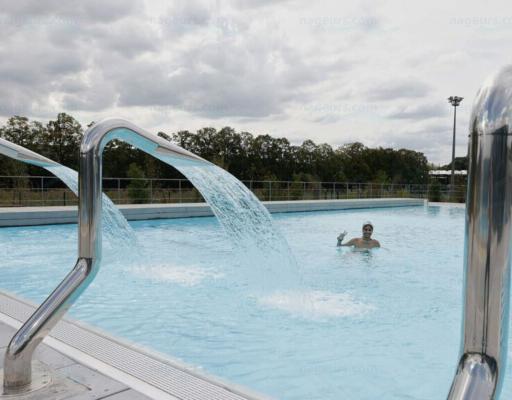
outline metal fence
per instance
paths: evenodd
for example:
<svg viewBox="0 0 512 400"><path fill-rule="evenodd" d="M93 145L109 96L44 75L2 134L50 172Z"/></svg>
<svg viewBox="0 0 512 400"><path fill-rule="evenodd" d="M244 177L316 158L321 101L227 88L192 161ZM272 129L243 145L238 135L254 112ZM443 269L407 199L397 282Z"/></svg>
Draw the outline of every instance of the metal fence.
<svg viewBox="0 0 512 400"><path fill-rule="evenodd" d="M242 181L262 201L320 200L337 199L374 198L406 197L421 198L428 198L433 201L452 201L465 202L466 187L462 185L455 186L450 194L450 185L404 184L377 183L331 182L276 181ZM145 179L123 178L103 178L104 192L117 204L172 203L204 202L201 195L187 179ZM50 206L77 205L77 197L55 176L0 176L0 206Z"/></svg>

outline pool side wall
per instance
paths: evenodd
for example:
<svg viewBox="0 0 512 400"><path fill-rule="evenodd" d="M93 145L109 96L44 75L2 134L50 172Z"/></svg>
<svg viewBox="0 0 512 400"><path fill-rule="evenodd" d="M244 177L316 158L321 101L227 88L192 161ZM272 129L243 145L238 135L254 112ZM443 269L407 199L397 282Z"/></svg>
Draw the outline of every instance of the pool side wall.
<svg viewBox="0 0 512 400"><path fill-rule="evenodd" d="M394 198L378 199L323 200L299 201L284 201L262 202L270 212L275 213L321 211L345 210L352 209L371 208L417 206L422 206L426 204L425 199ZM59 207L18 207L0 208L0 227L44 225L61 224L72 224L77 223L78 211L76 206L63 206ZM211 209L206 203L182 203L178 204L155 204L133 205L119 205L118 207L128 220L140 220L163 219L195 217L213 216Z"/></svg>

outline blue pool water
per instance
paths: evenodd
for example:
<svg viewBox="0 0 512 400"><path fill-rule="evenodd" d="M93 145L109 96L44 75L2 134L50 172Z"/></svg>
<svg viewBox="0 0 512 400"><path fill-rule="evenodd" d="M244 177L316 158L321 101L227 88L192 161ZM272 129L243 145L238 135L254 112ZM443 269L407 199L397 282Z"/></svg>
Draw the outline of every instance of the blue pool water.
<svg viewBox="0 0 512 400"><path fill-rule="evenodd" d="M285 235L298 262L297 273L303 282L300 287L287 281L287 274L279 275L279 262L259 270L258 275L248 272L255 260L247 260L225 236L215 218L195 218L131 223L143 249L137 254L126 254L126 248L118 252L114 243L105 243L102 268L95 281L70 312L72 316L120 336L202 367L209 372L280 399L446 399L458 356L460 332L464 209L459 207L436 206L286 214L274 215L275 223ZM0 266L1 288L38 302L42 301L72 267L76 258L76 225L0 229L0 250L3 256ZM384 248L368 252L356 252L335 247L337 234L346 229L351 237L359 234L362 222L367 220L374 222L375 235ZM512 397L512 374L508 371L502 398Z"/></svg>

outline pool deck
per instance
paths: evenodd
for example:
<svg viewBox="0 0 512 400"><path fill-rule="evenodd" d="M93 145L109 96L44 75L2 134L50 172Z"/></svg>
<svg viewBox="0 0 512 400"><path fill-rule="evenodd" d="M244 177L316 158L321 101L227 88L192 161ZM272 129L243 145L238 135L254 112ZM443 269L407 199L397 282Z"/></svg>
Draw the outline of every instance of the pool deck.
<svg viewBox="0 0 512 400"><path fill-rule="evenodd" d="M262 202L270 212L275 213L345 210L352 209L410 206L421 206L425 204L425 200L412 198L379 198L375 199L353 199L331 200L283 201ZM61 207L0 207L0 227L60 224L76 223L78 214L76 206L63 206ZM180 203L178 204L154 204L132 205L118 205L119 209L128 220L145 220L213 216L212 209L205 203Z"/></svg>
<svg viewBox="0 0 512 400"><path fill-rule="evenodd" d="M8 400L68 400L90 400L94 399L125 400L269 400L269 398L237 385L229 383L208 375L202 371L176 360L112 336L82 323L64 318L36 350L34 359L48 367L52 374L52 383L44 388L25 396L7 396ZM34 305L6 292L0 292L0 367L3 367L3 359L8 342L14 333L35 309Z"/></svg>

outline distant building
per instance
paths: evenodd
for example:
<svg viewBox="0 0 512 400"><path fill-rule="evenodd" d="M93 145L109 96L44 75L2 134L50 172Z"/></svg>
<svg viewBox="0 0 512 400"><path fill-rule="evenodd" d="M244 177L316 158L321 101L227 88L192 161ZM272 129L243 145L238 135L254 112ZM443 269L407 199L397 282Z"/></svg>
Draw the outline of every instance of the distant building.
<svg viewBox="0 0 512 400"><path fill-rule="evenodd" d="M430 170L429 173L430 179L438 181L442 184L449 184L451 177L451 170ZM465 185L467 181L467 170L454 170L455 178L455 185Z"/></svg>

